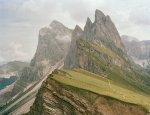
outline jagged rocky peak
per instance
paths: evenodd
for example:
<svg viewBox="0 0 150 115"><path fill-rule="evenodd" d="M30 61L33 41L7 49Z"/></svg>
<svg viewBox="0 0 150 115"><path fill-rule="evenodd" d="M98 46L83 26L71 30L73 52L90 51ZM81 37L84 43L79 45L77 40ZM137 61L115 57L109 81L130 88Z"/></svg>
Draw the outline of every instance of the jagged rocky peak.
<svg viewBox="0 0 150 115"><path fill-rule="evenodd" d="M40 38L45 35L49 33L50 32L50 28L46 27L42 27L44 28L40 29L39 34L39 38Z"/></svg>
<svg viewBox="0 0 150 115"><path fill-rule="evenodd" d="M124 50L123 44L122 44L120 36L115 26L111 20L112 19L108 16L105 16L104 13L99 10L96 10L95 13L95 20L92 24L92 22L89 17L88 19L87 17L87 21L84 28L84 40L89 41L98 41L102 43L107 47L114 47L114 46L123 50Z"/></svg>
<svg viewBox="0 0 150 115"><path fill-rule="evenodd" d="M51 63L51 64L55 61L57 61L61 59L65 56L71 41L71 38L72 30L66 27L61 23L55 20L53 20L49 27L45 27L40 30L39 35L39 39L38 43L37 50L33 59L31 62L31 65L34 65L40 62L42 62Z"/></svg>
<svg viewBox="0 0 150 115"><path fill-rule="evenodd" d="M92 25L93 24L89 17L88 16L86 23L86 25L84 26L88 27Z"/></svg>
<svg viewBox="0 0 150 115"><path fill-rule="evenodd" d="M60 35L64 34L63 35L67 33L69 34L72 30L63 25L62 23L56 20L52 21L50 25L47 27L43 27L41 30L40 28L39 35L40 36L42 37L48 34L51 34L52 32L58 35L60 34Z"/></svg>
<svg viewBox="0 0 150 115"><path fill-rule="evenodd" d="M107 44L108 46L113 43L114 43L115 46L123 50L124 48L123 49L123 44L122 44L120 36L114 24L109 16L105 16L104 13L99 10L96 10L95 15L95 23L94 21L95 26L95 30L96 34L95 38L101 39L101 42L105 43L108 42L106 43L110 42L111 43Z"/></svg>
<svg viewBox="0 0 150 115"><path fill-rule="evenodd" d="M76 25L75 29L73 30L72 37L77 36L75 37L79 36L77 37L81 36L82 32L83 32L80 26Z"/></svg>
<svg viewBox="0 0 150 115"><path fill-rule="evenodd" d="M24 89L29 83L42 79L45 75L50 69L50 67L55 65L59 62L63 60L65 58L68 51L70 45L71 39L72 30L66 27L62 24L59 22L55 20L50 25L50 26L42 28L39 32L38 44L36 52L33 58L30 63L30 66L23 69L21 73L20 78L16 83L14 87L11 95L13 96Z"/></svg>
<svg viewBox="0 0 150 115"><path fill-rule="evenodd" d="M96 8L95 15L95 22L100 23L103 21L106 21L106 18L103 12L97 9Z"/></svg>
<svg viewBox="0 0 150 115"><path fill-rule="evenodd" d="M52 31L56 33L58 34L56 35L61 35L70 34L70 33L72 30L65 26L60 22L56 20L55 20L53 21L52 21L49 27L51 30Z"/></svg>
<svg viewBox="0 0 150 115"><path fill-rule="evenodd" d="M102 46L109 49L109 50L114 52L119 57L126 57L126 53L124 49L124 47L121 41L120 35L119 34L115 26L111 20L109 16L105 16L101 11L97 10L96 9L95 16L95 20L93 23L88 17L83 31L77 26L74 30L72 34L72 41L70 47L69 52L66 58L65 65L64 67L68 69L76 68L80 67L85 68L88 70L95 71L90 69L95 68L91 66L96 62L92 62L92 60L91 58L90 60L88 55L91 55L92 52L91 51L96 54L97 53L95 52L100 53L94 50L93 46L103 47ZM108 60L112 60L112 62L117 64L121 66L121 62L117 60L112 59L108 59ZM125 56L123 56L124 54Z"/></svg>
<svg viewBox="0 0 150 115"><path fill-rule="evenodd" d="M56 20L55 20L51 22L50 27L55 28L65 27L62 23Z"/></svg>
<svg viewBox="0 0 150 115"><path fill-rule="evenodd" d="M78 63L77 65L78 61L76 57L77 55L76 56L77 52L76 41L81 38L82 38L83 34L83 32L81 28L77 25L76 26L72 33L72 38L71 43L68 54L67 55L64 64L65 62L64 67L65 68L67 69L77 67Z"/></svg>
<svg viewBox="0 0 150 115"><path fill-rule="evenodd" d="M92 28L93 24L89 17L88 16L86 23L84 27L84 38L83 36L84 39L89 41L93 40L94 35L92 33L94 32L91 32L95 29L92 29L93 27Z"/></svg>
<svg viewBox="0 0 150 115"><path fill-rule="evenodd" d="M96 8L95 15L95 23L102 23L107 21L111 21L111 18L107 15L106 17L105 14L103 12L97 9Z"/></svg>

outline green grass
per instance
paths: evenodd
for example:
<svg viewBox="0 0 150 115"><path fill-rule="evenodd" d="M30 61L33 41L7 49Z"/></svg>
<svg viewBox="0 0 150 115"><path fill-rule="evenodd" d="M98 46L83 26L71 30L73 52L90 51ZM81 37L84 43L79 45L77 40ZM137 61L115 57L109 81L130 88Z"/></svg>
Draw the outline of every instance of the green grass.
<svg viewBox="0 0 150 115"><path fill-rule="evenodd" d="M58 73L54 73L52 79L56 80L57 81L66 85L67 85L83 89L96 93L102 95L111 97L119 100L122 101L129 103L140 105L144 107L148 110L150 110L150 96L146 95L142 95L142 93L135 92L126 88L120 86L114 82L106 78L104 78L95 74L88 72L84 70L78 69L74 70L68 70L58 71Z"/></svg>
<svg viewBox="0 0 150 115"><path fill-rule="evenodd" d="M103 53L111 57L111 58L116 59L117 57L117 56L114 52L107 48L106 47L95 44L92 44L92 47L98 51Z"/></svg>
<svg viewBox="0 0 150 115"><path fill-rule="evenodd" d="M127 68L131 68L130 67L128 63L130 62L125 62L125 59L124 61L114 52L108 48L103 46L98 45L100 44L86 42L82 40L79 39L77 43L78 43L79 49L83 51L84 55L87 55L89 60L93 63L94 66L92 71L91 72L94 70L98 71L102 73L103 73L103 77L105 75L109 79L115 82L123 87L130 89L137 92L139 91L142 92L149 94L150 94L150 86L149 88L150 81L149 83L150 78L142 73L141 75L139 74L138 73L139 70L134 72L134 70L131 71L131 69L129 70L126 69L127 66ZM124 62L125 65L123 66L126 66L122 68L120 66L112 64L112 59L116 59L118 58L123 61L120 62ZM100 57L99 53L102 54ZM88 71L90 71L89 69ZM97 74L99 74L98 72Z"/></svg>

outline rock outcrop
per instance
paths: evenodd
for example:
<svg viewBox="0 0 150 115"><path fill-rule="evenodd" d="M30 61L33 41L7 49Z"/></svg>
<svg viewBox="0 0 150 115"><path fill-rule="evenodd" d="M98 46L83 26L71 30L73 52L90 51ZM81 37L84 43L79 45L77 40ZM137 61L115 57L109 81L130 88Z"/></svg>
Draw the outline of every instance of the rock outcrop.
<svg viewBox="0 0 150 115"><path fill-rule="evenodd" d="M40 30L39 33L39 39L37 49L34 57L31 61L30 65L22 70L20 74L20 78L16 83L11 93L11 95L12 97L21 92L29 85L38 81L43 78L45 74L49 71L50 71L50 68L56 64L58 62L64 59L68 51L70 44L71 40L71 36L72 30L66 27L58 21L54 20L50 25L49 27L45 27Z"/></svg>
<svg viewBox="0 0 150 115"><path fill-rule="evenodd" d="M69 53L68 54L66 58L65 65L64 67L67 69L77 68L80 67L85 68L82 66L90 67L89 65L96 65L91 63L88 60L92 61L89 59L91 54L92 58L94 56L92 55L94 52L97 53L97 57L101 56L107 59L107 64L113 62L113 63L118 65L122 65L121 58L124 58L124 60L128 61L128 57L127 55L124 47L119 34L115 26L111 20L109 16L105 16L101 11L97 10L96 9L95 16L95 20L93 24L89 18L87 18L87 21L83 31L82 30L79 26L76 26L76 27L73 32L72 36L72 40ZM117 57L112 59L112 57L104 55L107 53L110 53L111 56L115 57ZM110 52L113 52L118 55L115 56L111 53ZM103 54L96 50L102 50ZM85 50L88 53L86 54L85 55ZM85 62L86 62L86 64L82 64ZM91 67L91 68L95 68L93 67Z"/></svg>
<svg viewBox="0 0 150 115"><path fill-rule="evenodd" d="M70 47L65 62L64 69L70 69L81 68L88 71L92 74L95 73L107 78L109 81L109 79L116 83L120 86L129 89L131 88L134 91L142 91L148 94L150 90L149 83L150 78L148 76L144 76L142 73L138 73L138 70L135 69L130 60L124 47L119 34L115 26L111 20L109 16L105 16L100 10L96 10L95 15L95 20L93 24L89 18L88 18L85 26L83 31L79 26L76 26L72 33L72 39ZM137 114L142 115L146 115L146 110L139 106L126 103L120 101L106 96L99 95L83 89L64 84L53 79L54 74L51 74L43 84L38 93L35 101L29 112L25 115L120 115L118 114L125 115L135 115ZM84 77L80 82L69 80L72 78L68 78L67 80L80 86L83 82ZM61 79L57 73L58 72L56 69L56 76L60 79L66 81L66 79ZM78 74L73 73L75 78ZM65 75L60 73L60 77L61 76ZM98 82L90 81L96 83ZM83 77L82 75L79 77Z"/></svg>
<svg viewBox="0 0 150 115"><path fill-rule="evenodd" d="M46 27L41 29L39 33L39 42L37 48L37 50L34 57L31 62L31 66L36 66L40 63L51 63L49 64L53 65L57 62L65 57L70 45L71 40L71 36L72 30L69 29L59 22L57 21L53 21L50 25L50 27Z"/></svg>
<svg viewBox="0 0 150 115"><path fill-rule="evenodd" d="M93 24L89 18L88 18L85 26L83 31L78 25L74 28L72 35L72 40L68 54L65 60L65 63L64 68L67 69L81 68L94 73L108 77L113 80L117 82L121 82L116 80L119 79L123 79L123 81L125 81L129 84L131 84L135 87L145 91L145 92L149 93L150 89L149 85L150 81L150 77L144 73L144 70L142 70L136 67L134 62L129 57L127 54L126 50L121 40L121 38L115 26L111 20L109 16L105 16L101 11L97 10L96 9L95 16L95 20ZM117 77L116 79L117 75L113 75L114 73L118 74L118 78ZM119 75L119 73L123 73L123 75ZM143 71L143 73L142 73L138 71ZM123 85L125 83L123 82L122 82Z"/></svg>
<svg viewBox="0 0 150 115"><path fill-rule="evenodd" d="M43 84L36 97L36 99L33 105L30 109L30 112L25 114L26 115L144 115L146 114L146 110L139 106L125 103L123 102L121 102L112 98L103 96L84 90L69 86L61 84L58 82L52 79L51 80L52 74Z"/></svg>

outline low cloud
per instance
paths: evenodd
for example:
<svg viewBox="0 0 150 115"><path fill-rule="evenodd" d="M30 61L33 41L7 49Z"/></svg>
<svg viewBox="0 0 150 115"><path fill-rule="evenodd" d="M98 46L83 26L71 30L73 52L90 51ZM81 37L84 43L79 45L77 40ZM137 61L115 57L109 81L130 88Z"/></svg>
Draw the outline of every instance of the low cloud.
<svg viewBox="0 0 150 115"><path fill-rule="evenodd" d="M24 51L23 50L22 44L18 43L15 43L13 42L9 44L7 48L1 48L0 51L0 62L7 62L7 60L11 61L18 60L20 61L29 60L30 58L26 52Z"/></svg>

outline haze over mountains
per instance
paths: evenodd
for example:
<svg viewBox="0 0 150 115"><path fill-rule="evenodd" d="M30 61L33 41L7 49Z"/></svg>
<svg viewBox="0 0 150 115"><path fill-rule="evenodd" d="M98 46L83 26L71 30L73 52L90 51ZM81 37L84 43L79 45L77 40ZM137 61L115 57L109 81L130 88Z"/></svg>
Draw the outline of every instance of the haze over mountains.
<svg viewBox="0 0 150 115"><path fill-rule="evenodd" d="M30 66L26 68L24 68L20 77L20 79L17 83L13 90L14 94L13 92L14 96L16 93L17 92L21 91L25 86L23 88L22 85L22 82L25 82L26 85L29 83L37 81L43 78L45 74L49 71L50 68L60 61L64 59L68 50L69 44L70 44L71 30L67 28L62 24L56 21L53 21L50 25L49 27L42 28L39 33L39 40L37 48L35 55L31 61ZM18 86L21 86L22 88L20 89Z"/></svg>
<svg viewBox="0 0 150 115"><path fill-rule="evenodd" d="M70 29L69 29L59 22L58 21L54 21L47 27L42 28L39 32L39 40L37 48L35 55L31 61L31 63L27 66L23 68L18 77L20 77L19 78L14 85L11 91L5 93L1 96L2 100L0 100L0 103L3 103L10 100L13 97L17 95L23 91L27 90L27 86L28 88L32 86L38 81L43 79L47 73L58 67L62 65L70 44L72 30ZM12 67L15 69L15 66ZM58 65L56 64L61 63ZM17 69L20 70L20 68Z"/></svg>
<svg viewBox="0 0 150 115"><path fill-rule="evenodd" d="M150 57L150 40L139 41L138 39L130 36L123 35L122 37L121 35L122 39L122 40L124 44L129 55L131 56L135 63L136 63L142 66L142 67L146 67L147 63L147 61Z"/></svg>
<svg viewBox="0 0 150 115"><path fill-rule="evenodd" d="M42 28L39 32L38 46L35 54L29 65L22 70L19 75L19 78L10 92L3 95L2 97L9 102L1 106L0 111L1 114L13 114L40 115L106 115L114 115L118 114L125 115L137 115L135 114L143 115L148 114L150 107L150 76L143 68L139 68L135 65L130 57L131 56L138 56L134 54L131 46L126 45L127 42L131 42L127 36L121 38L114 24L109 16L107 16L99 10L95 10L95 19L93 23L88 17L83 30L77 25L73 30L66 27L61 23L55 20L47 27ZM147 50L144 55L142 50L138 59L147 59ZM22 109L27 102L30 109L26 111ZM35 99L34 103L28 103L31 99ZM143 48L144 44L141 49L148 49L149 45ZM39 88L42 81L44 81L40 89ZM12 100L8 99L12 98Z"/></svg>

